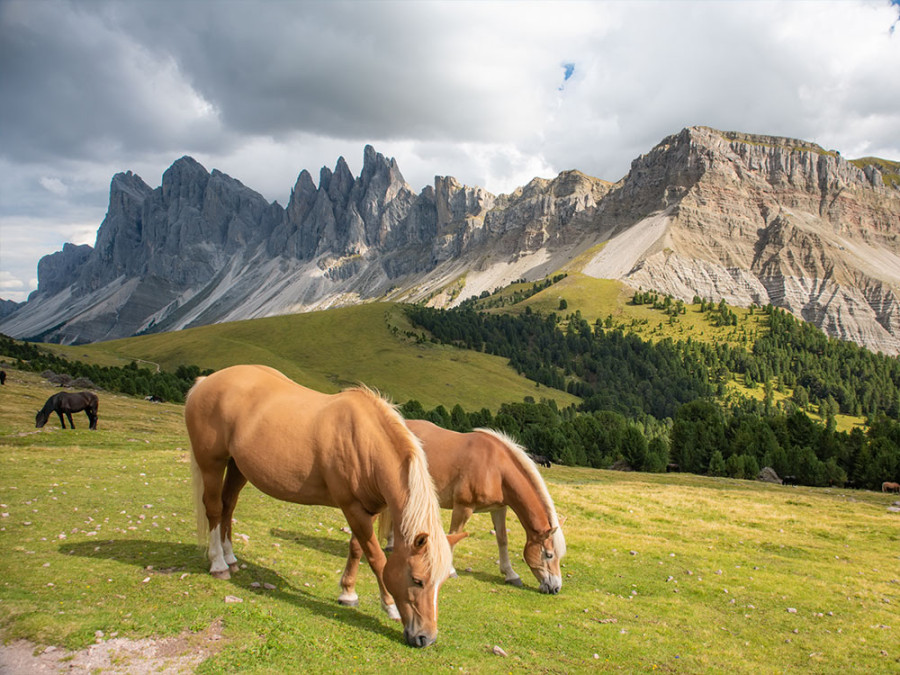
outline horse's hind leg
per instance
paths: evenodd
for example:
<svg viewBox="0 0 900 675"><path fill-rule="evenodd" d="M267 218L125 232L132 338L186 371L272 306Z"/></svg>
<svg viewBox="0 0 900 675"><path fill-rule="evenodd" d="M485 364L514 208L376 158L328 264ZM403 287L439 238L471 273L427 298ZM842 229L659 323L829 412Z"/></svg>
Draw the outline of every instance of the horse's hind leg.
<svg viewBox="0 0 900 675"><path fill-rule="evenodd" d="M473 509L469 507L463 506L458 503L453 505L449 534L455 534L464 531L465 526L473 513ZM450 576L454 578L458 576L456 569L452 567Z"/></svg>
<svg viewBox="0 0 900 675"><path fill-rule="evenodd" d="M193 470L197 472L195 479L199 481L199 485L195 483L196 497L203 506L208 526L208 548L207 553L211 564L210 573L217 578L230 579L229 566L224 556L222 523L223 505L223 479L226 463L217 461L205 462L203 467L196 460L195 450ZM198 519L203 517L198 514ZM202 526L198 523L198 529Z"/></svg>
<svg viewBox="0 0 900 675"><path fill-rule="evenodd" d="M247 482L247 478L240 471L232 458L230 458L226 469L224 485L222 495L222 541L223 557L231 572L235 572L239 569L236 556L234 555L232 541L232 520L238 497L240 492Z"/></svg>
<svg viewBox="0 0 900 675"><path fill-rule="evenodd" d="M521 579L512 567L509 556L508 549L508 536L506 526L507 507L505 506L491 512L491 515L494 526L499 552L499 562L500 570L504 575L506 583L519 587L523 586Z"/></svg>

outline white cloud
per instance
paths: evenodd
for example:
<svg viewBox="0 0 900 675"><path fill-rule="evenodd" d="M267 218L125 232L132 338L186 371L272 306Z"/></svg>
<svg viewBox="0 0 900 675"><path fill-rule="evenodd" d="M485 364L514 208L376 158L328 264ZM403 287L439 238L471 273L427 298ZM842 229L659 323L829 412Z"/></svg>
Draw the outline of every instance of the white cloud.
<svg viewBox="0 0 900 675"><path fill-rule="evenodd" d="M626 174L630 161L685 125L704 124L720 128L797 137L839 150L846 156L875 155L900 160L900 35L890 33L898 12L888 1L576 2L530 3L488 2L235 2L216 7L197 0L179 3L178 12L160 12L157 3L90 2L34 2L0 1L0 159L0 268L19 280L31 277L40 256L60 249L64 240L91 243L105 211L111 175L130 168L154 188L170 163L187 153L284 205L299 171L307 168L318 181L318 170L344 156L354 174L360 170L364 143L397 160L406 180L418 191L440 174L499 193L571 167L614 182ZM31 239L19 242L16 226L29 218Z"/></svg>
<svg viewBox="0 0 900 675"><path fill-rule="evenodd" d="M67 186L58 178L42 176L39 180L39 183L48 191L58 196L63 197L67 194L68 190Z"/></svg>

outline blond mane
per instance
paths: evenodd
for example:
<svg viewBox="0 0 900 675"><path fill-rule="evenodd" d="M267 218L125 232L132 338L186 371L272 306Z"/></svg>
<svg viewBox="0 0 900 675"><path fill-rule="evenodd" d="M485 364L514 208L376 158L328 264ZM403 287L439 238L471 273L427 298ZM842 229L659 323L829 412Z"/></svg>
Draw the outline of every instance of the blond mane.
<svg viewBox="0 0 900 675"><path fill-rule="evenodd" d="M473 431L486 434L493 437L506 447L510 455L529 477L539 495L541 501L548 513L548 519L552 528L556 528L553 534L553 548L560 559L566 554L566 544L562 529L556 512L554 503L548 491L544 480L535 464L527 454L524 448L508 435L500 431L487 428L478 428Z"/></svg>
<svg viewBox="0 0 900 675"><path fill-rule="evenodd" d="M383 411L389 424L389 430L397 447L406 450L408 459L407 466L407 501L403 508L400 523L400 532L406 546L412 547L417 534L424 532L430 533L429 544L426 548L425 565L434 577L445 578L452 570L452 553L443 528L435 485L428 469L426 456L418 439L406 426L403 418L395 406L377 392L361 384L350 390L362 392Z"/></svg>

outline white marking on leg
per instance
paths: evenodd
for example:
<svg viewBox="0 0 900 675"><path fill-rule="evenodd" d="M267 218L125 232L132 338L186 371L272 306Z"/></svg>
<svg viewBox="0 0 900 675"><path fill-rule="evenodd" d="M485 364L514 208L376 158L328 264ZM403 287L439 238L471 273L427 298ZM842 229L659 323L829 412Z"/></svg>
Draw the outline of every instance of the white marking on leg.
<svg viewBox="0 0 900 675"><path fill-rule="evenodd" d="M229 567L224 558L223 548L219 524L210 532L208 552L208 556L211 563L210 573L227 571Z"/></svg>
<svg viewBox="0 0 900 675"><path fill-rule="evenodd" d="M381 602L382 608L387 614L390 619L395 620L401 620L401 617L397 608L395 604L387 604L382 600Z"/></svg>
<svg viewBox="0 0 900 675"><path fill-rule="evenodd" d="M343 591L340 595L338 599L339 604L346 606L357 606L359 601L358 594L353 591Z"/></svg>
<svg viewBox="0 0 900 675"><path fill-rule="evenodd" d="M233 551L232 541L226 537L222 543L223 555L225 562L229 565L235 564L238 562L236 557Z"/></svg>
<svg viewBox="0 0 900 675"><path fill-rule="evenodd" d="M509 557L508 546L504 544L498 546L499 552L499 566L501 571L504 575L507 582L518 579L520 578L513 568Z"/></svg>

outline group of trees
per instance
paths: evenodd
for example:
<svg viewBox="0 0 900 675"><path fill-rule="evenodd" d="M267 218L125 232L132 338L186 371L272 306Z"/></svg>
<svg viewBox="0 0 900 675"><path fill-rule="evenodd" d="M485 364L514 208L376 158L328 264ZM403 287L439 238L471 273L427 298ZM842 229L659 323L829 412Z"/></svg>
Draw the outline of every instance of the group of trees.
<svg viewBox="0 0 900 675"><path fill-rule="evenodd" d="M174 373L139 366L133 361L125 366L99 366L61 357L27 342L19 342L0 333L0 354L15 360L18 369L41 373L45 371L66 375L75 380L88 380L94 385L105 390L140 396L152 396L160 400L182 403L186 394L198 376L210 374L211 370L202 371L199 367L191 365L178 367Z"/></svg>
<svg viewBox="0 0 900 675"><path fill-rule="evenodd" d="M849 432L837 432L832 424L820 425L797 408L792 413L762 414L749 400L728 408L704 398L681 405L674 420L658 420L649 415L638 421L609 410L581 412L573 406L559 409L553 399L503 404L495 415L486 408L469 413L456 404L450 411L441 405L427 411L414 399L399 407L404 417L425 420L463 433L479 427L491 427L508 433L534 453L545 455L558 464L599 468L625 468L659 473L668 469L754 480L762 467L772 467L779 476L793 476L801 484L817 486L845 486L878 489L883 481L900 479L900 423L883 416L870 424L866 433L857 427Z"/></svg>
<svg viewBox="0 0 900 675"><path fill-rule="evenodd" d="M407 310L412 323L430 332L433 340L503 356L524 376L546 386L567 391L583 399L580 406L559 411L551 401L505 405L489 423L515 435L534 452L548 456L558 463L602 467L623 463L634 469L656 471L675 463L682 470L751 479L765 465L808 485L849 484L875 489L884 480L900 480L900 361L828 337L815 328L772 306L759 309L767 325L750 350L724 342L674 341L670 337L654 343L598 320L592 326L577 313L562 318L558 315L541 316L526 309L521 315L477 313L470 308L439 310L416 306ZM833 416L839 412L869 417L869 431L836 432ZM734 325L738 315L724 303L702 303L716 325ZM728 394L727 382L738 377L747 387L763 386L762 401ZM436 423L463 430L466 413L458 409L447 421L438 411L411 411L413 415L431 415ZM647 293L638 302L658 304L665 311L676 306ZM806 413L821 412L825 424L817 423ZM775 391L792 394L776 405ZM478 412L479 424L487 424L485 411Z"/></svg>

